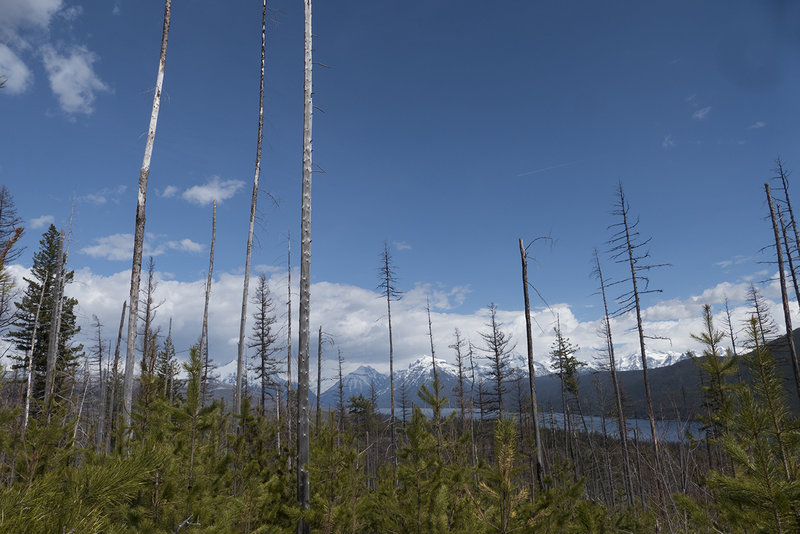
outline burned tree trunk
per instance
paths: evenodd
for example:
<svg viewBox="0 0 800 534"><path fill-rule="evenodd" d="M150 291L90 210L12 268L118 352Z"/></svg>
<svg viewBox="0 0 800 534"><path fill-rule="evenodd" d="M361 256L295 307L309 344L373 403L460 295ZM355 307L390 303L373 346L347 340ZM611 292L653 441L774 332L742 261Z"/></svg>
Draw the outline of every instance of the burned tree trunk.
<svg viewBox="0 0 800 534"><path fill-rule="evenodd" d="M135 227L130 290L129 300L130 304L127 336L125 374L123 389L123 424L130 429L133 392L134 385L133 381L137 320L143 244L145 225L145 207L150 166L159 111L165 68L167 45L171 14L171 0L165 0L159 65L150 121L143 160L139 178Z"/></svg>
<svg viewBox="0 0 800 534"><path fill-rule="evenodd" d="M199 351L199 355L203 364L202 388L201 399L201 406L205 405L207 394L209 364L208 345L207 339L208 331L208 312L213 270L215 245L216 223L216 200L214 200L212 206L212 235L211 240L209 266L207 278L202 326Z"/></svg>
<svg viewBox="0 0 800 534"><path fill-rule="evenodd" d="M305 9L304 24L305 41L304 52L304 114L302 176L301 245L301 263L298 366L298 394L297 457L298 479L297 492L299 505L305 514L310 507L309 464L309 416L308 411L309 373L310 279L311 236L310 232L311 222L312 149L312 124L313 114L312 91L312 7L311 0L304 0ZM298 524L298 534L309 534L310 526L301 515Z"/></svg>
<svg viewBox="0 0 800 534"><path fill-rule="evenodd" d="M533 425L534 444L536 451L536 464L535 474L537 486L541 490L543 486L544 471L542 446L538 412L538 406L535 383L535 372L533 364L533 344L527 272L527 252L524 246L522 238L519 238L519 244L522 266L522 275L526 328L527 350L527 358L529 377L529 388L531 417Z"/></svg>
<svg viewBox="0 0 800 534"><path fill-rule="evenodd" d="M45 396L44 397L44 405L47 407L52 396L55 382L56 364L58 350L60 329L61 309L64 263L64 232L62 229L59 235L58 248L57 270L52 295L51 318L48 341Z"/></svg>
<svg viewBox="0 0 800 534"><path fill-rule="evenodd" d="M266 0L263 0L260 76L259 107L257 138L257 145L248 234L246 249L246 256L238 346L236 383L234 391L233 408L235 414L240 414L245 370L244 356L245 350L245 334L251 260L255 215L257 201L260 172L263 134L263 105L266 38Z"/></svg>
<svg viewBox="0 0 800 534"><path fill-rule="evenodd" d="M781 239L769 184L764 184L773 228L777 258L778 262L779 276L786 331L786 337L790 353L793 372L798 396L800 397L800 367L798 360L794 342L794 337L792 331L792 324L785 278L784 265L781 248Z"/></svg>

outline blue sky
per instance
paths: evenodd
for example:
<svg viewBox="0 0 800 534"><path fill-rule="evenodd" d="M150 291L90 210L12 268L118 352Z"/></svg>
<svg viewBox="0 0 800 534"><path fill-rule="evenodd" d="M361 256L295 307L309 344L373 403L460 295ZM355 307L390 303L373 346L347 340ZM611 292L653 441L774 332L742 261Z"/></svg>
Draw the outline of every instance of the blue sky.
<svg viewBox="0 0 800 534"><path fill-rule="evenodd" d="M550 304L575 317L574 337L587 349L595 341L589 333L600 312L589 273L592 248L606 249L616 184L621 180L656 262L673 264L653 274L651 282L665 293L648 298L647 305L672 310L663 317L679 337L668 350L683 350L700 307L675 310L722 283L733 295L751 280L764 280L775 270L758 251L770 241L762 188L779 154L791 168L799 168L800 6L790 2L450 2L365 2L356 0L315 4L315 69L314 161L318 168L313 185L312 322L328 323L352 361L373 361L381 350L382 311L373 294L382 241L392 243L400 289L407 291L407 337L410 341L401 359L411 361L424 351L425 322L413 326L426 295L432 296L444 352L454 325L477 336L490 301L507 313L509 328L516 329L521 302L517 240L551 234L556 244L532 249L531 278ZM0 71L8 80L0 95L0 175L27 224L19 273L28 265L47 221L66 227L75 198L70 263L80 273L75 289L85 318L97 313L110 328L126 294L138 178L156 74L163 6L159 1L4 0L0 5ZM184 345L196 336L196 299L207 269L212 198L219 198L215 291L211 304L220 318L210 334L221 363L235 355L233 317L238 304L254 164L260 34L260 2L194 0L174 3L162 105L151 168L147 207L148 252L154 255L166 302L160 321L175 313ZM283 289L287 230L298 252L302 110L302 2L270 1L266 81L264 154L254 263L272 274L276 293ZM549 347L550 312L543 312L540 348ZM618 278L625 274L609 263L607 275Z"/></svg>

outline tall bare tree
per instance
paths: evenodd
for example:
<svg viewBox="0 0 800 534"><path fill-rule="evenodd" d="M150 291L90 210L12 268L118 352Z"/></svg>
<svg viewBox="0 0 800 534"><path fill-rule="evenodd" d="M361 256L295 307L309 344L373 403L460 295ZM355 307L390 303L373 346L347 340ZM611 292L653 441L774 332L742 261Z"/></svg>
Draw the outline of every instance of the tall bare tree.
<svg viewBox="0 0 800 534"><path fill-rule="evenodd" d="M258 277L255 292L252 299L255 309L253 316L254 322L251 333L249 347L255 349L255 353L253 354L255 377L260 383L259 409L262 416L266 414L266 403L267 391L275 384L275 376L278 372L277 363L273 357L279 348L277 344L277 337L274 327L277 320L274 313L273 303L266 275L263 271Z"/></svg>
<svg viewBox="0 0 800 534"><path fill-rule="evenodd" d="M391 313L391 300L400 300L402 293L396 289L396 277L393 264L392 257L389 250L388 243L384 240L384 246L380 257L379 278L378 288L385 299L387 304L387 311L389 346L390 402L390 428L393 463L396 467L397 461L396 453L395 414L394 380L393 365L393 343Z"/></svg>
<svg viewBox="0 0 800 534"><path fill-rule="evenodd" d="M480 333L486 347L482 349L486 354L485 358L489 361L488 377L494 384L494 391L489 394L490 406L489 410L497 412L498 417L502 416L503 405L503 395L506 391L506 383L512 372L509 363L510 355L516 345L511 343L511 335L502 330L502 325L497 318L497 306L492 302L489 306L489 321L486 325L490 330Z"/></svg>
<svg viewBox="0 0 800 534"><path fill-rule="evenodd" d="M533 362L533 348L532 323L530 309L529 284L527 273L527 249L524 245L522 238L519 238L519 244L522 267L522 277L526 327L527 357L529 380L529 394L532 425L533 423L534 446L536 450L536 459L535 472L536 482L539 489L543 488L544 469L543 460L543 449L541 440L538 404L535 383L535 372Z"/></svg>
<svg viewBox="0 0 800 534"><path fill-rule="evenodd" d="M171 15L171 0L165 0L164 9L160 55L156 84L143 161L139 178L135 227L129 300L130 304L129 309L126 354L125 375L123 389L123 424L130 429L133 392L134 385L133 380L137 328L138 306L145 221L145 207L150 166L159 112L163 81L165 70L167 46Z"/></svg>
<svg viewBox="0 0 800 534"><path fill-rule="evenodd" d="M199 355L203 364L201 404L204 407L206 400L208 381L209 363L208 344L207 340L208 334L208 313L213 270L215 246L216 224L216 200L214 200L212 206L212 232L210 249L209 266L205 292L204 309L199 350Z"/></svg>
<svg viewBox="0 0 800 534"><path fill-rule="evenodd" d="M628 266L630 273L631 290L626 292L619 298L620 306L615 315L621 315L631 312L635 313L646 401L657 474L660 473L659 461L659 445L655 422L655 415L649 379L645 340L640 299L641 295L661 291L649 289L649 279L646 275L646 271L663 265L648 264L649 252L644 248L649 244L650 238L641 242L637 228L639 220L630 221L630 207L625 197L621 182L618 187L618 193L614 215L620 218L618 222L610 226L614 233L610 241L612 257L617 262ZM644 287L639 286L643 283Z"/></svg>
<svg viewBox="0 0 800 534"><path fill-rule="evenodd" d="M298 479L297 493L300 506L305 513L310 506L309 465L310 454L309 417L309 365L310 289L311 223L312 148L313 103L312 98L312 7L311 0L304 0L304 113L302 175L301 244L301 266L299 320L298 375L298 394L297 457ZM310 526L301 515L298 524L298 534L309 534Z"/></svg>
<svg viewBox="0 0 800 534"><path fill-rule="evenodd" d="M764 183L773 229L778 267L784 317L786 332L786 338L789 349L797 393L800 398L800 367L795 347L794 340L789 302L786 285L783 257L781 247L781 238L779 230L779 225L774 207L769 184Z"/></svg>
<svg viewBox="0 0 800 534"><path fill-rule="evenodd" d="M605 338L607 355L609 360L608 364L614 392L617 417L618 429L622 451L624 481L628 505L633 506L633 483L624 410L622 400L622 393L617 374L610 315L606 293L606 282L604 278L597 249L595 249L593 257L594 261L593 275L597 277L600 287L600 292L603 302L604 317L601 328L603 337Z"/></svg>
<svg viewBox="0 0 800 534"><path fill-rule="evenodd" d="M292 297L291 274L291 233L289 230L287 233L287 363L286 404L287 438L289 448L291 449L292 431L292 329Z"/></svg>
<svg viewBox="0 0 800 534"><path fill-rule="evenodd" d="M110 450L110 441L112 430L117 423L115 419L115 413L117 401L117 388L119 380L118 374L119 369L120 351L127 303L125 300L123 303L116 345L114 355L114 361L111 374L111 381L109 399L108 419L109 423L105 441L105 450L107 454Z"/></svg>
<svg viewBox="0 0 800 534"><path fill-rule="evenodd" d="M245 337L246 319L249 289L250 268L254 227L261 163L263 132L263 116L264 80L266 45L266 0L262 1L261 55L260 70L259 107L255 168L252 191L245 266L238 346L236 383L234 391L233 408L235 414L240 414L244 380L245 368L244 360L245 356Z"/></svg>

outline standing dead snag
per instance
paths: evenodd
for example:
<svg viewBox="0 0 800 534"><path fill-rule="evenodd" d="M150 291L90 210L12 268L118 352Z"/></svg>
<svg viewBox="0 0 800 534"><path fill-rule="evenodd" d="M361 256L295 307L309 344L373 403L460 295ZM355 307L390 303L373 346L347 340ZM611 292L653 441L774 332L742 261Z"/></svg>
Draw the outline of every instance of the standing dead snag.
<svg viewBox="0 0 800 534"><path fill-rule="evenodd" d="M65 235L62 229L59 234L57 263L54 284L48 347L47 352L46 384L44 398L44 404L49 411L48 402L54 392L55 377L56 369L56 362L58 350L60 329L61 307L63 284L62 284L64 268L64 245Z"/></svg>
<svg viewBox="0 0 800 534"><path fill-rule="evenodd" d="M244 363L246 318L247 308L254 224L260 174L263 132L263 115L264 81L266 42L266 0L263 0L262 15L261 50L259 104L259 111L257 137L257 145L250 214L246 253L245 271L244 276L238 347L236 385L234 390L233 409L235 414L240 414L244 379L245 367Z"/></svg>
<svg viewBox="0 0 800 534"><path fill-rule="evenodd" d="M622 393L617 375L613 341L610 318L605 288L606 284L600 264L598 252L595 248L594 253L595 267L593 273L598 279L604 307L604 314L602 326L602 332L606 342L610 373L614 391L619 435L622 449L624 477L628 506L633 506L633 483L628 444L627 431L622 401Z"/></svg>
<svg viewBox="0 0 800 534"><path fill-rule="evenodd" d="M167 45L171 14L171 0L165 0L159 65L150 121L143 160L139 178L135 228L129 301L129 309L126 354L125 375L123 389L123 422L126 428L130 429L133 391L133 379L140 279L145 222L145 206L147 191L147 185L158 117L165 69Z"/></svg>
<svg viewBox="0 0 800 534"><path fill-rule="evenodd" d="M378 287L381 291L381 295L386 298L387 308L389 347L390 391L390 427L393 465L396 467L397 463L396 451L395 416L394 380L393 367L393 344L391 314L391 300L400 300L402 293L396 289L396 278L387 242L385 241L383 250L381 254L381 264L379 268L379 283Z"/></svg>
<svg viewBox="0 0 800 534"><path fill-rule="evenodd" d="M800 368L794 342L794 338L792 330L792 324L785 278L784 265L781 248L781 239L769 184L764 185L771 217L774 235L777 258L778 262L779 276L786 331L786 337L789 348L797 393L800 398Z"/></svg>
<svg viewBox="0 0 800 534"><path fill-rule="evenodd" d="M614 315L619 316L631 312L635 312L641 359L643 379L654 454L654 463L660 498L663 497L658 439L655 423L655 415L648 374L648 367L640 299L641 295L661 291L649 289L649 279L643 274L652 268L666 266L642 263L649 258L649 252L640 250L649 243L650 239L640 241L637 229L638 219L632 223L629 219L629 205L626 200L621 182L618 189L618 199L613 214L621 219L618 223L611 225L615 232L610 241L612 257L617 263L626 264L630 271L631 290L622 294L618 299L620 306ZM644 290L639 287L640 282L644 282Z"/></svg>
<svg viewBox="0 0 800 534"><path fill-rule="evenodd" d="M302 171L301 247L301 266L299 320L298 383L297 465L298 475L297 493L299 505L304 513L310 508L309 464L309 369L310 305L310 275L311 239L310 235L311 217L312 153L312 125L313 113L312 90L312 9L311 0L304 0L304 32L305 36L304 55L304 117ZM298 523L298 534L308 534L310 526L302 515Z"/></svg>
<svg viewBox="0 0 800 534"><path fill-rule="evenodd" d="M212 235L211 240L209 266L205 294L204 309L200 342L199 349L199 355L203 364L201 404L204 407L206 399L208 380L209 363L208 346L207 338L208 334L208 312L213 270L215 245L216 223L216 200L214 200L212 206Z"/></svg>
<svg viewBox="0 0 800 534"><path fill-rule="evenodd" d="M529 380L529 387L531 418L533 423L534 445L536 449L536 457L535 474L537 486L541 490L543 486L544 471L542 445L538 412L538 404L535 383L535 372L533 364L533 344L527 271L527 249L524 245L522 238L519 238L519 244L522 266L522 276L526 327L527 357Z"/></svg>

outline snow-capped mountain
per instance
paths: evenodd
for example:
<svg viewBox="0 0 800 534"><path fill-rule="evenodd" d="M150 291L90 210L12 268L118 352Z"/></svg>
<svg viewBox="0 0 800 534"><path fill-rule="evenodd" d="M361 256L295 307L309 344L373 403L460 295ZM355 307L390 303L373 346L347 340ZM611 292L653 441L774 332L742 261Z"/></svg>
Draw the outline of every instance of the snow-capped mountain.
<svg viewBox="0 0 800 534"><path fill-rule="evenodd" d="M689 357L688 354L671 351L660 353L650 351L647 355L648 368L656 368L670 366ZM625 355L615 355L616 359L617 369L621 371L638 370L642 370L641 359L641 355L637 352Z"/></svg>

